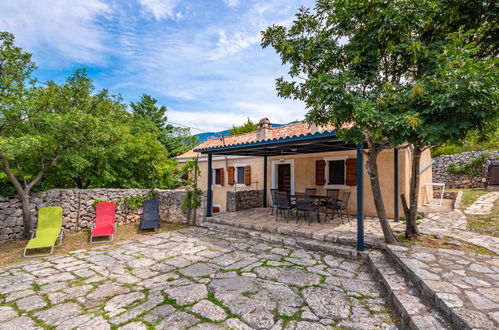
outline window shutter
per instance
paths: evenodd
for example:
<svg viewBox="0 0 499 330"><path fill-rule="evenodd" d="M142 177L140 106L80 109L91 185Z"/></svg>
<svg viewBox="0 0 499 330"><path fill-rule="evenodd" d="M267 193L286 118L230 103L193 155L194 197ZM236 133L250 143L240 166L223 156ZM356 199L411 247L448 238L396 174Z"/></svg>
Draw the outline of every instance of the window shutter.
<svg viewBox="0 0 499 330"><path fill-rule="evenodd" d="M245 166L245 185L251 185L251 167L249 166Z"/></svg>
<svg viewBox="0 0 499 330"><path fill-rule="evenodd" d="M324 185L325 181L325 168L326 162L323 160L317 160L316 163L316 185Z"/></svg>
<svg viewBox="0 0 499 330"><path fill-rule="evenodd" d="M223 187L224 183L224 169L222 168L220 168L220 185L222 185Z"/></svg>
<svg viewBox="0 0 499 330"><path fill-rule="evenodd" d="M356 180L357 175L356 170L356 166L357 160L355 159L346 159L346 177L345 182L347 186L356 186L357 183Z"/></svg>
<svg viewBox="0 0 499 330"><path fill-rule="evenodd" d="M234 185L235 181L234 183L234 176L235 168L231 166L232 167L228 167L228 184L230 185Z"/></svg>

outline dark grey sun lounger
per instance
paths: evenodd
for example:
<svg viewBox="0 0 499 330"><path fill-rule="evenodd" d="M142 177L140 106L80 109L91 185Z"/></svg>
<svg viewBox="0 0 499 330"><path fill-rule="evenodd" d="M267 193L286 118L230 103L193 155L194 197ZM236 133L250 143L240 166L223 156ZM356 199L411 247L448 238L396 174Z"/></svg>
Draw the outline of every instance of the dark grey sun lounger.
<svg viewBox="0 0 499 330"><path fill-rule="evenodd" d="M145 200L143 204L143 216L141 220L140 227L141 230L152 229L160 228L159 217L159 202L156 200Z"/></svg>

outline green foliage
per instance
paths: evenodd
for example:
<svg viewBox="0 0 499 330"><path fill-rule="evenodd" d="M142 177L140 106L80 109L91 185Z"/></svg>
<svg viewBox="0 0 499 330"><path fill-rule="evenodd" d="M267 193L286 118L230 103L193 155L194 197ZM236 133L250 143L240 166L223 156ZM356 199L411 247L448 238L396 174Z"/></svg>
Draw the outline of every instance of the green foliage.
<svg viewBox="0 0 499 330"><path fill-rule="evenodd" d="M449 173L461 175L466 175L469 177L473 177L481 174L482 172L483 165L488 155L484 153L470 162L465 164L460 167L457 167L455 163L450 163L447 169Z"/></svg>
<svg viewBox="0 0 499 330"><path fill-rule="evenodd" d="M127 197L124 198L124 202L130 211L134 211L140 207L142 207L145 200L150 200L154 198L154 192L155 191L151 190L148 195L144 196L140 194L135 195Z"/></svg>
<svg viewBox="0 0 499 330"><path fill-rule="evenodd" d="M474 151L493 151L498 149L499 143L499 120L494 125L496 128L482 134L473 131L468 134L465 139L464 139L458 143L446 143L439 147L433 148L431 151L432 157L436 157L442 155L448 155L465 152Z"/></svg>
<svg viewBox="0 0 499 330"><path fill-rule="evenodd" d="M99 200L95 200L92 204L92 206L95 210L97 205L97 204L106 202L110 202L115 204L115 205L117 209L120 205L121 204L117 201L113 201Z"/></svg>
<svg viewBox="0 0 499 330"><path fill-rule="evenodd" d="M234 135L246 133L253 132L257 130L257 126L249 117L246 122L243 124L239 126L233 125L234 126L230 129L228 134L230 135Z"/></svg>
<svg viewBox="0 0 499 330"><path fill-rule="evenodd" d="M189 174L189 179L183 182L186 190L185 196L181 206L182 211L185 212L195 209L201 206L201 202L202 190L198 188L197 183L197 178L199 177L200 171L197 158L193 158L187 162L181 172Z"/></svg>
<svg viewBox="0 0 499 330"><path fill-rule="evenodd" d="M174 157L191 149L200 143L198 138L190 135L190 129L188 128L177 127L169 124L167 124L167 118L166 114L167 108L164 106L156 106L157 100L147 94L143 94L139 102L135 103L131 102L130 106L131 106L134 116L151 122L155 124L157 129L157 139L167 150L170 156Z"/></svg>
<svg viewBox="0 0 499 330"><path fill-rule="evenodd" d="M139 116L145 119L149 119L153 123L160 129L164 127L166 123L167 119L166 114L167 108L164 106L156 107L157 100L151 96L143 93L139 102L135 103L131 101L130 105L133 111L134 115Z"/></svg>

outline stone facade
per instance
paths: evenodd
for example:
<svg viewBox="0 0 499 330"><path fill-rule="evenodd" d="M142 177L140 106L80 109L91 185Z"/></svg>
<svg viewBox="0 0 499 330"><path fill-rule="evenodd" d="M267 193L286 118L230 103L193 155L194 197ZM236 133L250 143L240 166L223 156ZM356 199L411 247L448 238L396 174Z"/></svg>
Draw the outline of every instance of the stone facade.
<svg viewBox="0 0 499 330"><path fill-rule="evenodd" d="M230 190L232 191L227 191L227 212L233 212L241 210L253 208L257 208L262 206L263 198L263 190L244 190L234 191Z"/></svg>
<svg viewBox="0 0 499 330"><path fill-rule="evenodd" d="M487 178L488 165L499 161L499 152L497 151L491 153L485 162L482 174L470 178L466 175L453 174L448 171L448 168L451 163L455 163L458 168L472 161L484 153L476 150L475 152L466 152L458 154L448 155L442 155L434 158L434 163L432 166L433 182L446 183L446 188L481 188L487 186L488 176Z"/></svg>
<svg viewBox="0 0 499 330"><path fill-rule="evenodd" d="M134 210L130 210L125 201L126 197L138 195L147 196L151 190L147 189L55 189L31 196L31 209L33 222L36 226L38 208L52 206L61 206L63 210L63 227L72 231L78 231L82 229L91 227L95 218L95 210L93 205L95 201L114 201L118 203L116 211L116 220L118 224L122 224L140 221L142 213L142 206ZM169 223L188 223L195 213L196 221L202 219L203 213L200 209L190 213L182 213L181 206L186 190L154 190L154 198L160 201L160 220ZM18 239L22 238L23 227L21 203L18 198L0 197L0 241Z"/></svg>

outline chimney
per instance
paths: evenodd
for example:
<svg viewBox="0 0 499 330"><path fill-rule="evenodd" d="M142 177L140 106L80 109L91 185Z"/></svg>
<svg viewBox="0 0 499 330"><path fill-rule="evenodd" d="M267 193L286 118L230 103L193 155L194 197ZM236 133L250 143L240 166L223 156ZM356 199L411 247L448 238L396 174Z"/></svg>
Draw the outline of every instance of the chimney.
<svg viewBox="0 0 499 330"><path fill-rule="evenodd" d="M272 139L272 126L268 118L264 117L258 122L258 126L256 135L257 141Z"/></svg>

